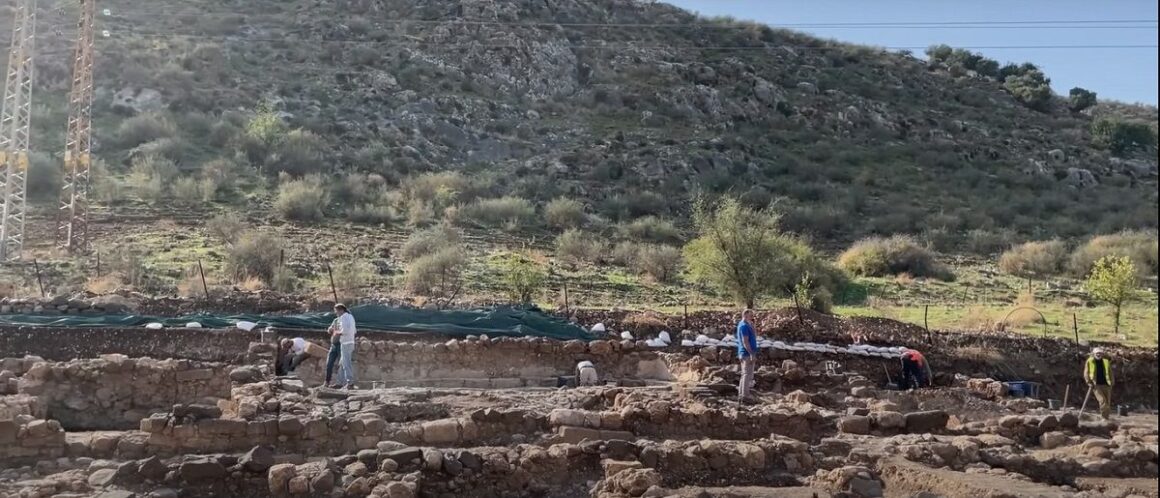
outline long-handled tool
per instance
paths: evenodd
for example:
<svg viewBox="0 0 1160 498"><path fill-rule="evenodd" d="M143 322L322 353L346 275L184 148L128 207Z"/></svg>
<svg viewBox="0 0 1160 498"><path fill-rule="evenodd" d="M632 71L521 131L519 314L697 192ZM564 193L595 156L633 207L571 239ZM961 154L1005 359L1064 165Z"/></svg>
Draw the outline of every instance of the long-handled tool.
<svg viewBox="0 0 1160 498"><path fill-rule="evenodd" d="M1093 387L1089 385L1089 389L1088 389L1083 402L1081 406L1081 409L1078 416L1082 419L1083 414L1086 408L1086 406L1091 395Z"/></svg>

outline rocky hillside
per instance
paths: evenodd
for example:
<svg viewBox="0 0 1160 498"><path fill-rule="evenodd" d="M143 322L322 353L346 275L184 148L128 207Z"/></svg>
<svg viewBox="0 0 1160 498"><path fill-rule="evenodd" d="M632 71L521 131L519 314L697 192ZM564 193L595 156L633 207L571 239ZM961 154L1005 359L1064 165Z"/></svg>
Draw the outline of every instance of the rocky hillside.
<svg viewBox="0 0 1160 498"><path fill-rule="evenodd" d="M870 233L919 232L952 246L982 238L1069 236L1157 226L1156 149L1120 158L1092 145L1093 114L1125 116L1155 125L1155 109L1100 105L1081 113L1070 112L1061 97L1045 113L1024 107L993 79L933 66L912 55L837 43L761 26L700 19L666 4L627 0L341 0L326 2L258 0L202 0L139 2L103 0L98 40L95 148L109 176L130 178L122 187L99 182L98 195L108 203L132 202L142 189L160 188L163 200L183 176L217 181L203 197L222 206L239 197L260 205L270 194L261 178L319 172L330 178L361 172L381 175L384 194L356 199L350 189L332 191L327 217L379 209L379 220L401 224L416 217L392 193L425 173L452 171L467 177L447 205L510 195L541 205L559 196L577 199L602 220L622 221L645 215L684 219L693 192L736 193L755 206L773 204L785 213L785 225L821 240L845 241ZM42 3L34 145L40 154L31 189L43 199L53 196L52 156L62 148L74 13ZM169 157L178 169L131 167L133 157ZM0 16L0 33L9 33L10 9ZM284 126L262 122L264 116L279 116Z"/></svg>

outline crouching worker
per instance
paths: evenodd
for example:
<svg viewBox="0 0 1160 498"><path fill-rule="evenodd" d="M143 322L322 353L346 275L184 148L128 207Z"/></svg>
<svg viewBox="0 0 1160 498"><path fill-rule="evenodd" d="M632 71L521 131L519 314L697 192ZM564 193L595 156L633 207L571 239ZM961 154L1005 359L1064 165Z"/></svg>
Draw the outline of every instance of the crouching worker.
<svg viewBox="0 0 1160 498"><path fill-rule="evenodd" d="M577 386L597 386L599 381L597 372L593 363L590 361L585 360L578 363L576 372Z"/></svg>
<svg viewBox="0 0 1160 498"><path fill-rule="evenodd" d="M290 339L283 339L280 344L279 358L277 375L282 376L292 374L302 362L309 358L321 358L325 356L326 350L315 344L311 343L300 337Z"/></svg>
<svg viewBox="0 0 1160 498"><path fill-rule="evenodd" d="M910 349L906 349L901 355L901 361L902 371L899 382L899 389L904 390L913 389L928 386L930 381L929 367L923 355L916 350Z"/></svg>

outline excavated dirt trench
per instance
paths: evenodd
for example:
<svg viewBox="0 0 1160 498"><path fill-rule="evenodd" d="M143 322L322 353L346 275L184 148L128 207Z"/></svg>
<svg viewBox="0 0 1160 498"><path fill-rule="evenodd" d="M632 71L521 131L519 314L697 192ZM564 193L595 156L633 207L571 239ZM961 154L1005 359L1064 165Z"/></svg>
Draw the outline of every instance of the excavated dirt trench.
<svg viewBox="0 0 1160 498"><path fill-rule="evenodd" d="M87 358L58 361L32 357L0 359L0 496L233 496L469 497L900 496L1156 496L1138 489L1157 476L1157 433L1154 413L1106 422L1047 409L1042 401L1005 398L992 381L942 375L940 388L909 393L881 390L891 361L861 358L840 361L815 353L768 352L758 372L759 405L739 407L733 400L737 369L728 350L655 350L632 343L528 340L363 342L356 364L362 388L350 392L319 389L322 365L304 364L297 379L272 378L273 343L250 337L238 353L237 338L204 331L225 340L226 348L193 334L205 351L185 351L184 360L160 360L101 351ZM555 388L580 359L597 363L607 386Z"/></svg>

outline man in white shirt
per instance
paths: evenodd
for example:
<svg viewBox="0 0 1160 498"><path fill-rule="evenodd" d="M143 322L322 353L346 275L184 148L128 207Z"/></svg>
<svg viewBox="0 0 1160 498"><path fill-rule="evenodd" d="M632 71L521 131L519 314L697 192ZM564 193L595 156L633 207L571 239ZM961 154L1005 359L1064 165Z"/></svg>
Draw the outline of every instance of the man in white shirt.
<svg viewBox="0 0 1160 498"><path fill-rule="evenodd" d="M590 361L585 360L578 363L577 368L577 386L594 386L598 384L598 375L594 364Z"/></svg>
<svg viewBox="0 0 1160 498"><path fill-rule="evenodd" d="M279 375L287 375L293 372L302 362L307 356L305 339L298 337L291 339L284 339L281 341L280 356L280 370Z"/></svg>
<svg viewBox="0 0 1160 498"><path fill-rule="evenodd" d="M343 389L349 389L354 387L355 378L353 366L353 357L355 344L356 328L354 317L349 312L346 306L342 304L336 304L334 310L338 327L332 332L340 344L340 357L339 382Z"/></svg>

